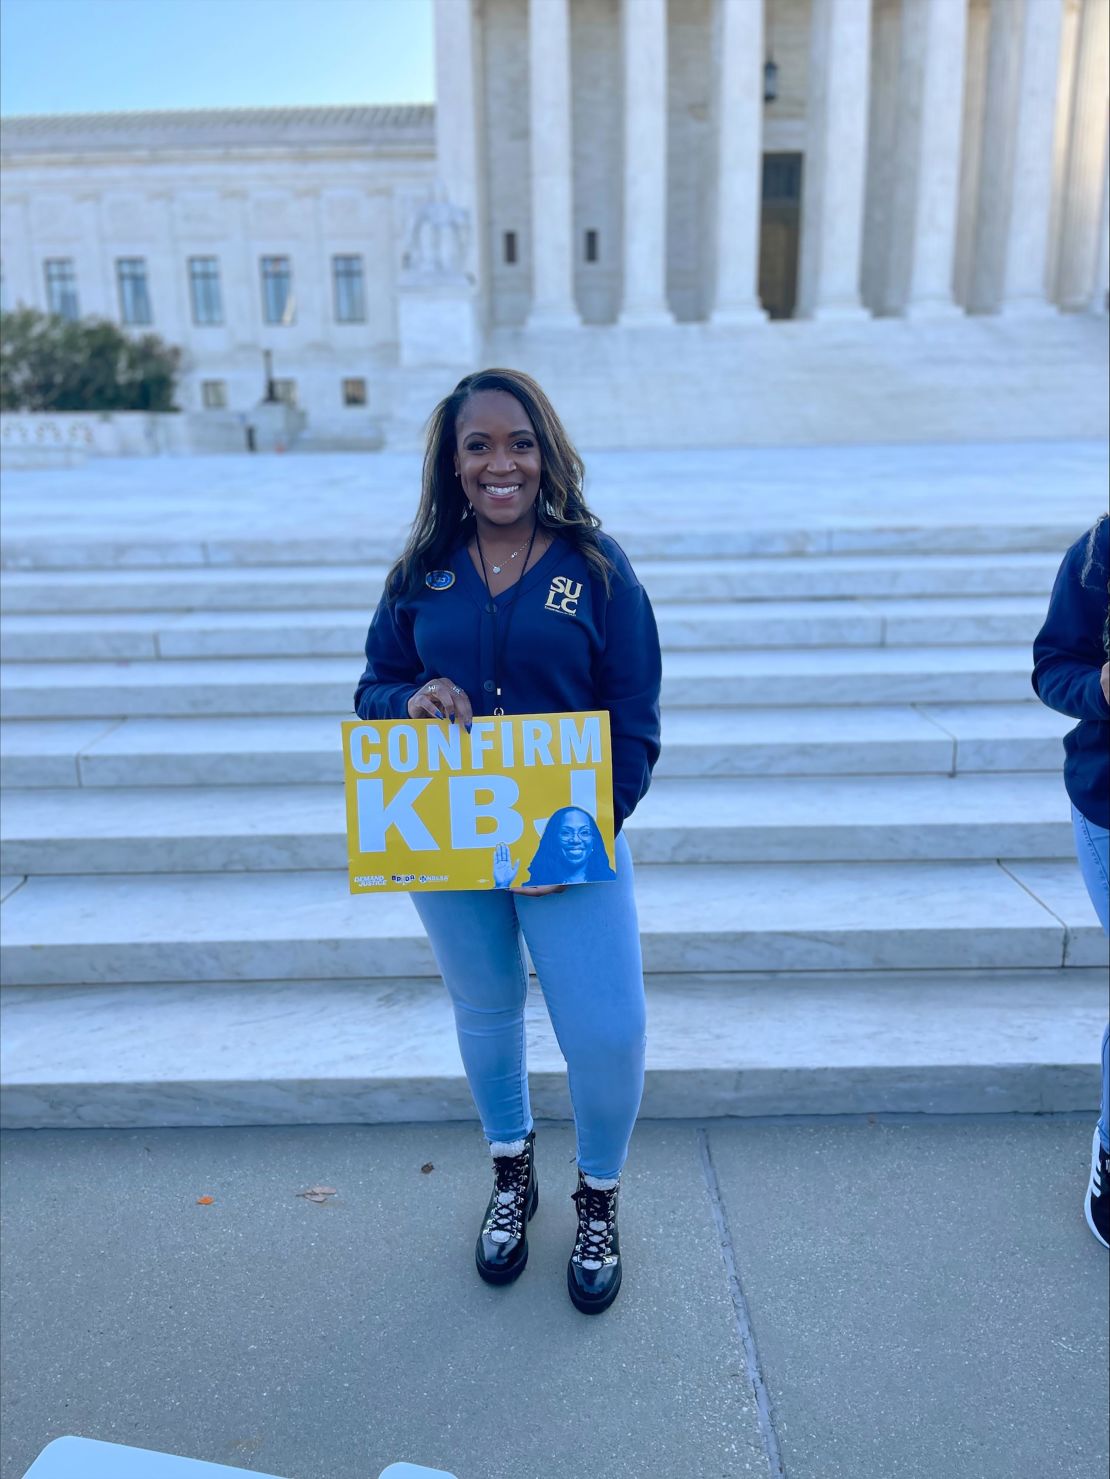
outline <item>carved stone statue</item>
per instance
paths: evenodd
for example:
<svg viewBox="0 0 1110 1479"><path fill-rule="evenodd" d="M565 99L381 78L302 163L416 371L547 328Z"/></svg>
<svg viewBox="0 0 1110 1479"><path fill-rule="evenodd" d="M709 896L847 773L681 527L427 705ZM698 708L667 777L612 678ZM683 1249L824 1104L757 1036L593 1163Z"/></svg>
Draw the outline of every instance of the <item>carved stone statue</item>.
<svg viewBox="0 0 1110 1479"><path fill-rule="evenodd" d="M411 278L460 281L467 279L466 265L470 231L469 213L465 209L450 202L444 183L437 179L431 195L420 204L412 218L402 259L403 271Z"/></svg>

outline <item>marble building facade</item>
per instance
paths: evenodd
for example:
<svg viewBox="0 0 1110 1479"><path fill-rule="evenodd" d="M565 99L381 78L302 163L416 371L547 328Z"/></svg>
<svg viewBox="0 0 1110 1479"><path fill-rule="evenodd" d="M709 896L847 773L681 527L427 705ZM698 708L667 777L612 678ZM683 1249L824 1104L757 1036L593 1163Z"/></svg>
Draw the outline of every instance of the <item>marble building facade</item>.
<svg viewBox="0 0 1110 1479"><path fill-rule="evenodd" d="M485 321L500 325L697 321L741 324L774 317L1003 311L1051 304L1074 310L1105 302L1107 269L1107 82L1110 0L625 0L484 0L473 6L440 0L437 80L439 155L446 178L483 227L477 261ZM773 98L764 98L766 63L774 64Z"/></svg>
<svg viewBox="0 0 1110 1479"><path fill-rule="evenodd" d="M279 391L307 410L312 424L340 428L361 416L397 365L475 361L484 335L518 329L537 338L607 325L615 331L687 323L774 333L773 320L795 318L866 324L874 317L932 318L1105 310L1108 272L1107 107L1110 0L436 0L436 106L240 110L6 119L1 135L0 263L4 303L108 316L141 333L149 328L186 351L180 399L185 409L244 409L259 399L263 351L270 350ZM414 230L438 186L453 208L453 261L412 265Z"/></svg>
<svg viewBox="0 0 1110 1479"><path fill-rule="evenodd" d="M138 333L152 331L186 351L178 400L185 410L240 411L254 406L263 392L263 352L269 350L279 393L295 398L314 421L338 427L361 416L377 374L396 357L397 267L407 221L434 177L434 113L429 106L389 108L233 110L6 120L1 133L0 257L4 303L109 317Z"/></svg>

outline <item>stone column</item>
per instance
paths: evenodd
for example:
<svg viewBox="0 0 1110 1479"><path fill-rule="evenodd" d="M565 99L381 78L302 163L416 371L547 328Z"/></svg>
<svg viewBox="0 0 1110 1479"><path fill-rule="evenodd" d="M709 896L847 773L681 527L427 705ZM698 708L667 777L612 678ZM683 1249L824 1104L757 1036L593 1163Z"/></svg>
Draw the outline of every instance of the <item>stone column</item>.
<svg viewBox="0 0 1110 1479"><path fill-rule="evenodd" d="M1075 111L1075 84L1082 0L1062 0L1061 50L1053 140L1052 201L1050 213L1047 273L1048 295L1055 302L1060 302L1061 254L1071 151L1072 127Z"/></svg>
<svg viewBox="0 0 1110 1479"><path fill-rule="evenodd" d="M918 60L917 115L911 130L913 155L912 234L909 250L909 276L904 307L905 316L912 318L946 316L958 312L953 299L957 214L961 160L961 135L968 0L903 0L904 40L919 42Z"/></svg>
<svg viewBox="0 0 1110 1479"><path fill-rule="evenodd" d="M1096 271L1103 187L1106 170L1107 71L1110 64L1110 0L1084 0L1079 22L1072 113L1060 225L1056 299L1062 309L1084 309L1090 301Z"/></svg>
<svg viewBox="0 0 1110 1479"><path fill-rule="evenodd" d="M573 272L573 232L570 61L568 0L529 0L530 161L531 165L533 295L527 328L558 328L577 327L581 322L574 303Z"/></svg>
<svg viewBox="0 0 1110 1479"><path fill-rule="evenodd" d="M1107 167L1103 176L1101 219L1096 259L1094 290L1088 305L1089 311L1105 315L1110 309L1110 137L1106 138Z"/></svg>
<svg viewBox="0 0 1110 1479"><path fill-rule="evenodd" d="M101 316L119 322L120 308L115 288L113 254L106 249L101 217L101 196L99 190L76 191L74 199L80 222L80 245L75 253L80 314ZM155 330L174 342L164 323L159 323L155 308ZM160 270L160 264L155 263L154 271Z"/></svg>
<svg viewBox="0 0 1110 1479"><path fill-rule="evenodd" d="M975 312L993 311L998 305L1004 269L1013 169L1013 120L1024 0L1014 0L1010 5L992 5L990 10L976 222L968 305Z"/></svg>
<svg viewBox="0 0 1110 1479"><path fill-rule="evenodd" d="M965 93L962 111L963 142L956 247L955 282L955 299L963 308L971 306L976 247L978 203L980 198L984 111L986 94L990 23L989 9L985 3L974 3L969 7L965 70Z"/></svg>
<svg viewBox="0 0 1110 1479"><path fill-rule="evenodd" d="M187 298L186 259L181 252L176 227L175 198L172 191L154 193L149 197L151 216L161 216L164 234L165 249L164 262L153 261L150 265L148 287L157 332L171 342L184 345L190 340L192 327ZM163 274L163 281L159 284L158 277Z"/></svg>
<svg viewBox="0 0 1110 1479"><path fill-rule="evenodd" d="M870 27L870 0L812 0L809 98L807 108L801 229L802 233L798 316L822 319L854 319L866 316L860 302L860 274L867 143Z"/></svg>
<svg viewBox="0 0 1110 1479"><path fill-rule="evenodd" d="M622 31L624 74L624 140L623 299L618 325L624 327L665 325L674 322L666 300L667 9L666 0L622 0Z"/></svg>
<svg viewBox="0 0 1110 1479"><path fill-rule="evenodd" d="M220 254L221 288L227 333L231 351L247 369L247 375L251 388L250 400L253 404L255 387L261 383L262 370L261 343L262 330L259 268L252 233L248 194L245 190L229 189L221 192L221 203L226 214L224 223L228 250Z"/></svg>
<svg viewBox="0 0 1110 1479"><path fill-rule="evenodd" d="M717 186L717 278L715 303L710 320L714 325L733 326L764 322L768 318L758 299L758 277L762 176L762 141L764 34L764 0L719 0L720 35L718 92L720 104Z"/></svg>
<svg viewBox="0 0 1110 1479"><path fill-rule="evenodd" d="M4 200L5 224L7 228L3 261L7 307L12 310L22 307L44 307L45 284L39 280L33 247L28 200L22 193L11 193Z"/></svg>
<svg viewBox="0 0 1110 1479"><path fill-rule="evenodd" d="M1051 312L1047 294L1048 237L1052 195L1052 152L1062 16L1062 0L1025 0L1022 17L1013 144L1012 189L999 307L1002 313Z"/></svg>
<svg viewBox="0 0 1110 1479"><path fill-rule="evenodd" d="M468 260L464 266L474 282L480 320L484 320L488 311L485 210L480 163L480 123L479 54L472 0L434 0L436 113L435 122L437 175L444 182L450 201L467 211L470 224Z"/></svg>

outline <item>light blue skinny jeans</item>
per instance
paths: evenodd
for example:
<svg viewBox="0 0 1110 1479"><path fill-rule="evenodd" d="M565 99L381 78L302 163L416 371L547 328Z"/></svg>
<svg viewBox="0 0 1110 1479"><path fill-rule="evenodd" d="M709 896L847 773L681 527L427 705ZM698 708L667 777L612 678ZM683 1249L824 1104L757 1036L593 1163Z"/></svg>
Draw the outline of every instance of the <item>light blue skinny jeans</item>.
<svg viewBox="0 0 1110 1479"><path fill-rule="evenodd" d="M1071 808L1077 857L1085 884L1104 931L1110 936L1110 831L1095 824L1081 814L1073 804ZM1102 1083L1100 1115L1098 1125L1101 1142L1104 1148L1110 1148L1110 1023L1103 1035L1101 1050Z"/></svg>
<svg viewBox="0 0 1110 1479"><path fill-rule="evenodd" d="M512 1141L525 1137L533 1127L528 1088L524 1023L527 977L521 950L522 932L534 964L556 1038L568 1068L568 1081L577 1135L577 1163L585 1175L615 1179L623 1168L643 1093L646 1040L646 1006L631 853L622 832L615 841L616 880L569 886L563 893L529 897L504 890L433 892L412 895L453 1004L461 1056L487 1141Z"/></svg>

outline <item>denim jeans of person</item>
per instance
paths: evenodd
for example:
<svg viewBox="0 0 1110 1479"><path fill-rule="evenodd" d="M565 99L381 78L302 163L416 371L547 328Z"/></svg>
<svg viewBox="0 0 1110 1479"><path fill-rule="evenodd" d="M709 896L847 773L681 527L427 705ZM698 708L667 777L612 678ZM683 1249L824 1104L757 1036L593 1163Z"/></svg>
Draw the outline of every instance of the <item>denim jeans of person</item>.
<svg viewBox="0 0 1110 1479"><path fill-rule="evenodd" d="M622 832L615 841L616 880L573 885L560 894L527 897L504 890L419 893L412 895L453 1003L460 1054L488 1142L523 1139L533 1128L527 1075L524 1021L527 979L521 948L522 934L534 963L556 1038L568 1068L568 1081L577 1134L577 1162L583 1173L600 1178L616 1178L623 1168L643 1092L646 1039L646 1007L631 853Z"/></svg>
<svg viewBox="0 0 1110 1479"><path fill-rule="evenodd" d="M1072 805L1071 809L1077 857L1085 884L1104 931L1110 936L1110 831L1091 822ZM1103 1035L1101 1051L1102 1083L1100 1116L1098 1124L1100 1137L1104 1147L1110 1149L1110 1023Z"/></svg>

